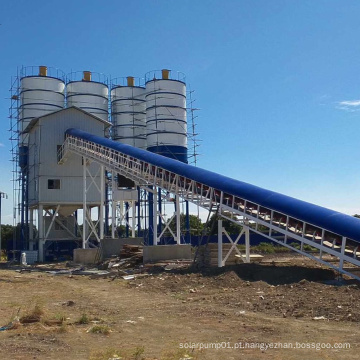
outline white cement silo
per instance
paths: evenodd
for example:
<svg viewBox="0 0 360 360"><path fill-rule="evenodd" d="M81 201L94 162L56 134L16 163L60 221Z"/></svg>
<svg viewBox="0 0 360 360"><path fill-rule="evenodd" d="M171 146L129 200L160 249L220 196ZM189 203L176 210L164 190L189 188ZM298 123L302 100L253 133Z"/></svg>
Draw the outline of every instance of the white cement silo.
<svg viewBox="0 0 360 360"><path fill-rule="evenodd" d="M64 108L64 95L65 83L63 77L56 77L48 76L48 68L40 65L38 74L34 75L34 72L38 69L33 67L29 68L23 68L20 80L20 95L19 118L19 123L18 130L20 133L20 142L24 140L22 133L33 118L37 118L47 114ZM54 75L57 76L61 76L61 71L56 71Z"/></svg>
<svg viewBox="0 0 360 360"><path fill-rule="evenodd" d="M103 81L92 81L92 73L84 70L82 80L72 80L76 75L77 73L70 74L66 87L66 91L67 107L75 106L84 110L104 120L108 121L108 86L105 77Z"/></svg>
<svg viewBox="0 0 360 360"><path fill-rule="evenodd" d="M141 149L146 149L146 113L145 88L140 86L134 86L134 78L128 76L126 86L118 85L118 82L115 80L112 86L111 95L112 127L112 139Z"/></svg>
<svg viewBox="0 0 360 360"><path fill-rule="evenodd" d="M187 130L186 107L186 85L184 81L177 79L169 78L170 70L162 70L161 80L156 78L156 73L152 72L148 73L146 77L146 118L147 140L147 150L172 158L174 158L183 162L187 162Z"/></svg>

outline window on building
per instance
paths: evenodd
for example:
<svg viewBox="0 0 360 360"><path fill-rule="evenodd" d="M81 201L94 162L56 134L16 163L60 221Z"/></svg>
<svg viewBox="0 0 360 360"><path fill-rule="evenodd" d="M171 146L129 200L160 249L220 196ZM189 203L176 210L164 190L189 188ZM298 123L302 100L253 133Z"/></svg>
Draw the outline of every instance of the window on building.
<svg viewBox="0 0 360 360"><path fill-rule="evenodd" d="M57 145L57 161L59 162L62 157L63 153L62 155L62 145Z"/></svg>
<svg viewBox="0 0 360 360"><path fill-rule="evenodd" d="M48 179L48 189L60 189L60 179Z"/></svg>

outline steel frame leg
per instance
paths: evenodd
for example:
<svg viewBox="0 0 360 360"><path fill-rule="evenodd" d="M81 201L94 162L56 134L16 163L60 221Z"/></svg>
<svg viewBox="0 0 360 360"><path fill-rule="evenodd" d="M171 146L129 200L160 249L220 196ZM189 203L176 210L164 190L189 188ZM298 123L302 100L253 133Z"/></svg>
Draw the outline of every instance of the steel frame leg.
<svg viewBox="0 0 360 360"><path fill-rule="evenodd" d="M112 207L111 224L112 222L111 229L111 236L114 240L115 236L115 232L117 223L116 218L116 202L114 199L115 183L115 172L112 172L112 178L111 182L112 186Z"/></svg>
<svg viewBox="0 0 360 360"><path fill-rule="evenodd" d="M30 213L29 230L29 249L31 252L34 248L34 209L29 209Z"/></svg>
<svg viewBox="0 0 360 360"><path fill-rule="evenodd" d="M87 219L86 221L87 215L87 183L86 179L87 173L86 175L87 160L84 156L83 159L83 223L82 242L82 247L84 250L87 246L87 236L88 232Z"/></svg>
<svg viewBox="0 0 360 360"><path fill-rule="evenodd" d="M245 224L247 224L246 220L243 226L242 230L234 242L230 236L222 225L222 220L218 220L218 267L223 267L226 263L226 261L233 251L234 250L240 257L244 263L250 263L250 228ZM232 245L230 249L223 259L223 254L222 247L223 241L222 238L224 233ZM242 235L245 235L245 258L241 253L237 247L237 245Z"/></svg>
<svg viewBox="0 0 360 360"><path fill-rule="evenodd" d="M44 246L45 242L44 237L44 221L43 210L43 206L41 203L38 208L38 225L39 249L38 247L39 262L43 262L44 260Z"/></svg>

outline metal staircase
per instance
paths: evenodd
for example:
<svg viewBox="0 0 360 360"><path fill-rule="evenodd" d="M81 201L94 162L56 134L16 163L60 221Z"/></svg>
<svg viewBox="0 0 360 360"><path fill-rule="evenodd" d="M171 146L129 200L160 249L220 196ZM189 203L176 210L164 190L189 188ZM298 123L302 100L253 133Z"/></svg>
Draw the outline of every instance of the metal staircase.
<svg viewBox="0 0 360 360"><path fill-rule="evenodd" d="M69 129L66 133L66 139L59 153L59 163L63 162L69 152L73 152L102 165L109 171L114 171L134 181L137 185L146 189L150 187L159 187L205 209L219 208L219 213L222 217L240 225L249 227L250 231L261 235L279 244L337 270L354 278L360 280L360 220L349 216L245 183L205 170L201 169L139 149L86 133L76 129Z"/></svg>

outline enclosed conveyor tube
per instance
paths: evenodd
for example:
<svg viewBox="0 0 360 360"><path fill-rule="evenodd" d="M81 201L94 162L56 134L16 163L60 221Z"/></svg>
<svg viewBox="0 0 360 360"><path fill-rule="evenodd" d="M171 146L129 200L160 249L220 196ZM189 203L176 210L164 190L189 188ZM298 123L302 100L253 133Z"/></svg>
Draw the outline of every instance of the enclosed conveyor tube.
<svg viewBox="0 0 360 360"><path fill-rule="evenodd" d="M221 191L232 196L241 198L277 212L285 214L290 217L297 219L350 239L356 242L360 243L360 220L354 217L332 210L265 189L234 179L172 159L127 145L94 135L85 132L77 129L68 129L65 134L71 136L95 143L122 153L129 156L169 171Z"/></svg>

